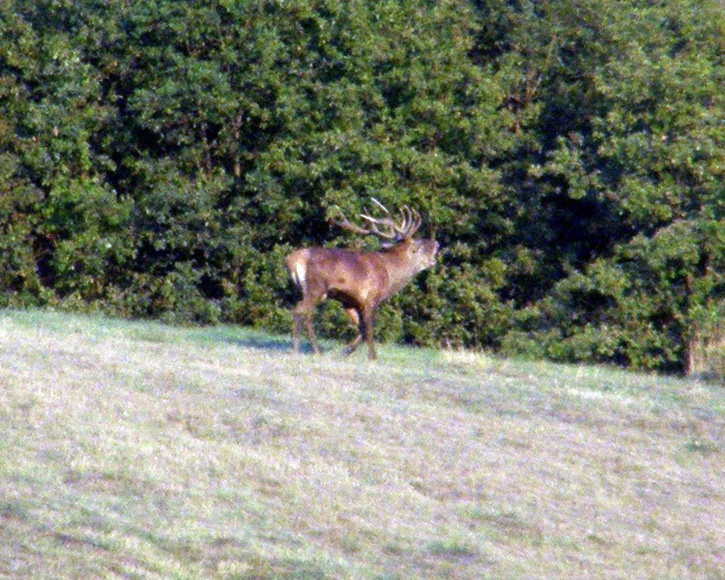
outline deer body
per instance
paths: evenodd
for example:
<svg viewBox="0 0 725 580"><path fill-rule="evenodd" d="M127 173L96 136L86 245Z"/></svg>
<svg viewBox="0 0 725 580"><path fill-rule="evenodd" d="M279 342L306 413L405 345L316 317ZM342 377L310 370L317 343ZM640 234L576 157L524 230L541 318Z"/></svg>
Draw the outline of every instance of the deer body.
<svg viewBox="0 0 725 580"><path fill-rule="evenodd" d="M407 209L409 219L404 222L405 229L393 228L400 238L377 229L369 230L355 227L345 220L338 224L358 233L369 233L390 239L396 239L397 243L380 251L359 251L313 247L298 249L286 257L285 264L294 282L302 290L303 298L293 310L294 326L294 349L299 352L301 327L304 322L314 353L320 353L312 323L312 317L315 307L328 298L339 301L353 324L358 328L358 336L345 348L348 354L354 352L364 338L368 346L368 358L376 358L373 334L375 311L382 302L396 293L418 273L433 265L439 244L434 240L412 239L412 235L420 225L419 217L412 221L413 212ZM395 227L389 220L374 220L368 216L362 216L369 221Z"/></svg>

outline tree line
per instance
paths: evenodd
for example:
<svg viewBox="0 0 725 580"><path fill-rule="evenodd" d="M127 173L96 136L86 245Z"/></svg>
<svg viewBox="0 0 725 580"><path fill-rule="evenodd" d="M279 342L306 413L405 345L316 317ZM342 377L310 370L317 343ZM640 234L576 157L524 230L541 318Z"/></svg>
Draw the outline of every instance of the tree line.
<svg viewBox="0 0 725 580"><path fill-rule="evenodd" d="M118 315L200 323L230 322L289 332L295 292L283 268L283 256L299 245L353 245L361 243L328 222L336 205L355 216L375 197L392 209L406 203L425 215L427 232L442 244L441 261L379 312L378 336L411 344L477 348L564 361L607 362L635 368L682 372L691 368L695 350L719 329L725 291L725 95L725 15L717 0L314 0L7 0L0 3L0 305L101 309ZM328 307L318 325L329 337L345 333L342 310Z"/></svg>

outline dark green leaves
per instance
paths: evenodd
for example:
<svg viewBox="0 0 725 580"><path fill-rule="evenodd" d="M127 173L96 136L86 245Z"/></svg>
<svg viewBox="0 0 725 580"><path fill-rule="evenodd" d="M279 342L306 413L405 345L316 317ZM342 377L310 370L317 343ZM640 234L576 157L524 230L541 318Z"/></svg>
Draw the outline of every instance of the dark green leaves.
<svg viewBox="0 0 725 580"><path fill-rule="evenodd" d="M284 308L295 299L280 264L285 251L302 244L361 244L327 221L337 205L354 216L375 196L389 206L414 205L425 215L424 235L434 233L443 246L440 266L419 277L381 312L380 331L387 338L421 344L445 344L523 352L565 360L591 360L670 370L687 368L691 346L723 300L725 261L725 178L724 23L720 2L687 0L617 2L613 0L474 1L258 0L247 2L184 0L41 2L14 0L0 6L0 282L4 304L60 303L101 306L124 314L190 321L228 320L283 330L287 321ZM323 315L324 329L339 335L340 312Z"/></svg>

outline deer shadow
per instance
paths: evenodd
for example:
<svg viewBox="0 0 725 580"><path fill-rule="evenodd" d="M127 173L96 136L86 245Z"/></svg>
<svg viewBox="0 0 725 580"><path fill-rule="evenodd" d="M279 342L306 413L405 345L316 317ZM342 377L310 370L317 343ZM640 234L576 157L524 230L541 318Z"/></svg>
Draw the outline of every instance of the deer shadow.
<svg viewBox="0 0 725 580"><path fill-rule="evenodd" d="M271 338L255 337L250 338L232 339L227 342L241 348L277 352L293 352L293 343L289 340Z"/></svg>
<svg viewBox="0 0 725 580"><path fill-rule="evenodd" d="M218 341L242 349L246 349L264 351L285 354L290 354L294 353L294 346L292 340L284 337L264 336L247 336L243 337L224 337ZM311 344L305 341L301 345L300 354L306 355L310 355L314 354ZM323 353L331 349L321 345L321 349Z"/></svg>
<svg viewBox="0 0 725 580"><path fill-rule="evenodd" d="M294 344L291 337L283 335L270 335L252 330L240 332L223 327L217 328L211 327L200 331L198 338L203 342L229 345L236 348L269 352L273 353L288 354L294 353ZM302 339L300 350L300 355L314 355L311 343ZM336 346L333 342L326 344L326 340L321 340L320 345L322 353L334 351Z"/></svg>
<svg viewBox="0 0 725 580"><path fill-rule="evenodd" d="M311 343L304 341L301 343L299 352L295 353L292 340L281 338L277 338L252 337L250 338L245 338L229 340L228 343L243 349L248 349L272 352L283 354L298 354L304 356L314 356L315 354ZM336 352L336 345L325 345L324 341L320 341L320 354L323 355Z"/></svg>

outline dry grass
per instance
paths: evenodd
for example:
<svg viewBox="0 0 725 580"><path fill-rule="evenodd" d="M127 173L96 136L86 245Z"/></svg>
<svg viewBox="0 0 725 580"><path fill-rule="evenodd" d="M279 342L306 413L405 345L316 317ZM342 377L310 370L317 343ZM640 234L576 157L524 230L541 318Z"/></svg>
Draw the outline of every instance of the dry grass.
<svg viewBox="0 0 725 580"><path fill-rule="evenodd" d="M689 370L691 375L705 378L711 380L725 381L725 328L720 327L717 333L711 336L706 340L702 339L693 341L691 345L691 352Z"/></svg>
<svg viewBox="0 0 725 580"><path fill-rule="evenodd" d="M725 391L718 385L624 373L614 370L504 361L468 353L381 348L382 362L369 365L362 356L344 360L332 352L320 358L290 355L288 341L235 329L183 329L55 314L0 312L0 578L356 579L609 578L725 579Z"/></svg>
<svg viewBox="0 0 725 580"><path fill-rule="evenodd" d="M688 372L693 376L725 382L725 322L725 301L711 305L700 315L699 319L693 322L692 330L693 334L688 349L689 358L688 365Z"/></svg>

